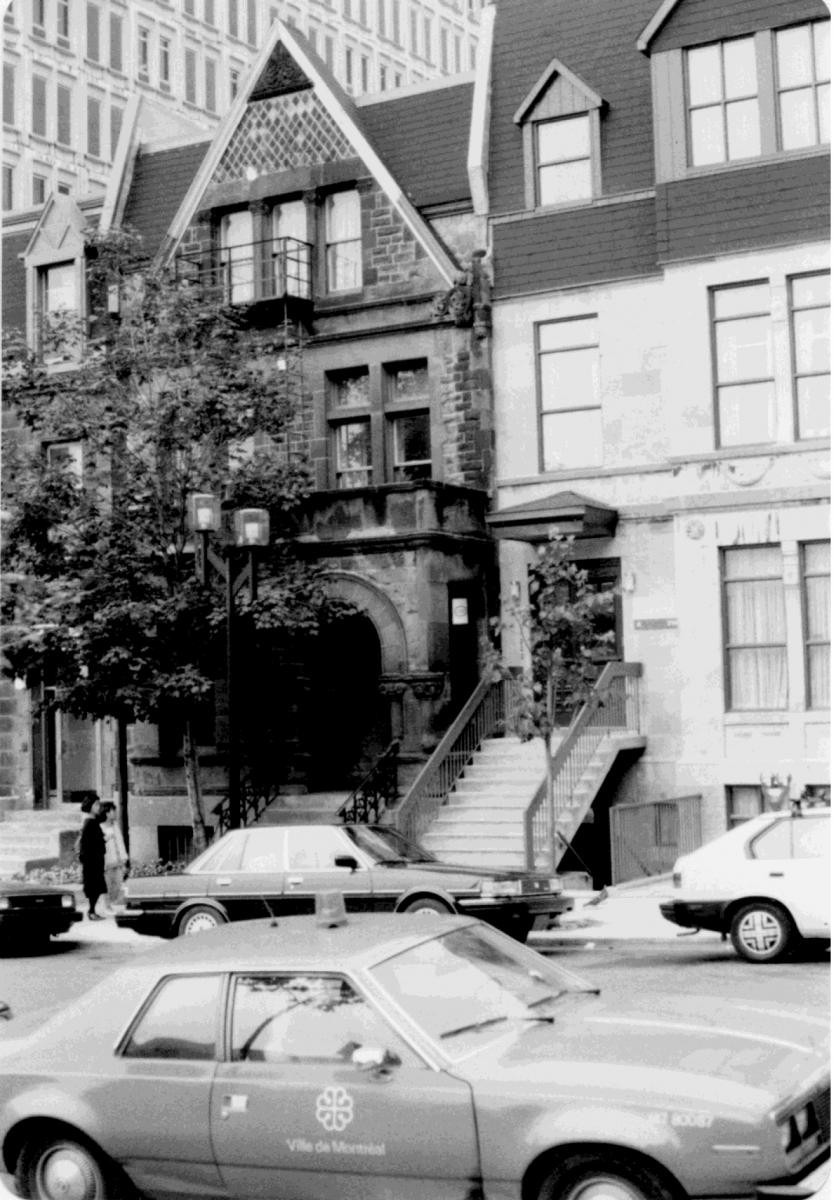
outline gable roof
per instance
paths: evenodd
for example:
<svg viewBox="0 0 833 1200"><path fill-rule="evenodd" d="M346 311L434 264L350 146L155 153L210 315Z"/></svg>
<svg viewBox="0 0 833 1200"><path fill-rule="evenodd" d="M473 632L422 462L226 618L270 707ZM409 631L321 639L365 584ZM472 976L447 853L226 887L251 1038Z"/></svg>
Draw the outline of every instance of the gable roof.
<svg viewBox="0 0 833 1200"><path fill-rule="evenodd" d="M139 149L134 160L132 178L123 213L123 223L135 229L142 237L144 248L152 257L158 252L164 241L168 229L210 145L209 140L157 151Z"/></svg>
<svg viewBox="0 0 833 1200"><path fill-rule="evenodd" d="M167 237L159 252L162 261L170 258L202 203L203 196L254 96L260 98L306 90L313 85L316 99L387 197L395 211L425 252L443 279L451 286L458 273L458 267L433 230L422 217L376 149L365 128L357 107L342 90L326 66L299 32L279 20L273 24L270 34L252 67L247 86L242 88L221 124L172 220Z"/></svg>
<svg viewBox="0 0 833 1200"><path fill-rule="evenodd" d="M472 80L422 92L361 105L358 109L358 118L369 139L415 205L421 207L472 199L466 166L474 84Z"/></svg>

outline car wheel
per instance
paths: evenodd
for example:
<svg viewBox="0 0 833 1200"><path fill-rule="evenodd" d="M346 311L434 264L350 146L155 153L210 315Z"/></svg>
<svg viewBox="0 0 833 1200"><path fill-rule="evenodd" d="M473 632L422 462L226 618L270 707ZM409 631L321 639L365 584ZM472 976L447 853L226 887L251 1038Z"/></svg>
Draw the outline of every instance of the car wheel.
<svg viewBox="0 0 833 1200"><path fill-rule="evenodd" d="M36 1138L24 1146L18 1159L16 1181L22 1196L35 1200L123 1200L135 1194L124 1177L119 1178L117 1169L85 1143L61 1132Z"/></svg>
<svg viewBox="0 0 833 1200"><path fill-rule="evenodd" d="M751 962L772 962L783 956L794 939L794 927L791 919L786 911L778 905L763 900L746 903L736 912L731 922L731 940L739 956Z"/></svg>
<svg viewBox="0 0 833 1200"><path fill-rule="evenodd" d="M626 1162L616 1157L601 1158L597 1154L579 1153L562 1160L557 1169L544 1183L538 1195L538 1200L674 1200L673 1194L660 1180L650 1168L639 1163Z"/></svg>
<svg viewBox="0 0 833 1200"><path fill-rule="evenodd" d="M425 896L414 900L405 905L400 911L412 914L417 913L431 916L442 915L448 915L453 911L443 901L430 897Z"/></svg>
<svg viewBox="0 0 833 1200"><path fill-rule="evenodd" d="M177 925L177 936L189 936L217 928L227 922L223 914L209 906L200 905L189 908L180 918Z"/></svg>

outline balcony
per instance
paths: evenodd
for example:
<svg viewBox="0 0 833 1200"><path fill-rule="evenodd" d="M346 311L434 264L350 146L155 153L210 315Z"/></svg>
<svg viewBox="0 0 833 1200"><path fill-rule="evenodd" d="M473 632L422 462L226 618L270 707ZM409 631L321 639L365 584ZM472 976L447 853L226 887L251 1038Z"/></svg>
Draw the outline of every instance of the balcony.
<svg viewBox="0 0 833 1200"><path fill-rule="evenodd" d="M272 325L283 319L308 321L312 311L312 245L287 236L252 243L177 254L175 261L176 277L198 286L208 295L225 303L246 310L251 323L258 326Z"/></svg>

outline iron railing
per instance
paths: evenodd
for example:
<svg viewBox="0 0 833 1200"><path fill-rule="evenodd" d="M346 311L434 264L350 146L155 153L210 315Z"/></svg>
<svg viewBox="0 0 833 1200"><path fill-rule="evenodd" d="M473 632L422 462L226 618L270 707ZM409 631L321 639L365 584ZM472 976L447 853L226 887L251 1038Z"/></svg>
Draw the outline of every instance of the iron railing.
<svg viewBox="0 0 833 1200"><path fill-rule="evenodd" d="M177 277L200 286L210 294L219 293L227 304L250 304L258 301L291 297L308 301L312 299L312 245L290 237L267 239L249 244L203 251L184 252L177 255L175 263Z"/></svg>
<svg viewBox="0 0 833 1200"><path fill-rule="evenodd" d="M526 861L528 869L534 869L545 854L548 860L553 836L552 822L555 821L555 836L559 838L558 824L572 815L575 791L600 743L613 732L639 732L638 680L642 672L641 664L610 662L605 665L590 695L574 718L552 757L552 769L554 789L554 813L548 804L546 778L540 785L526 812L524 824Z"/></svg>
<svg viewBox="0 0 833 1200"><path fill-rule="evenodd" d="M398 764L399 742L394 740L377 760L338 811L337 815L345 823L374 823L378 821L381 814L398 799Z"/></svg>
<svg viewBox="0 0 833 1200"><path fill-rule="evenodd" d="M501 732L511 732L513 725L514 702L518 684L513 678L495 680L489 671L482 679L445 734L407 793L395 816L396 827L406 837L418 841L435 817L484 740Z"/></svg>
<svg viewBox="0 0 833 1200"><path fill-rule="evenodd" d="M240 788L239 804L240 808L240 827L246 827L255 823L272 801L274 797L257 792L249 784L243 783ZM216 819L215 836L219 836L232 828L230 821L230 807L228 795L212 808L212 812Z"/></svg>

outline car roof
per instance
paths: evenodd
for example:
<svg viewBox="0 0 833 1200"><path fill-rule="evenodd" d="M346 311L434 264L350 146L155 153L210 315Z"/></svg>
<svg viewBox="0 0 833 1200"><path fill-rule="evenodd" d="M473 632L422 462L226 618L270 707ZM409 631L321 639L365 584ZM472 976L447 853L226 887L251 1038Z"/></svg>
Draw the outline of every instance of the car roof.
<svg viewBox="0 0 833 1200"><path fill-rule="evenodd" d="M472 918L385 913L381 914L350 914L343 924L332 927L319 924L317 917L311 915L237 922L192 936L177 939L142 955L142 964L154 968L166 964L173 972L185 969L188 973L292 968L360 970L450 930L477 924Z"/></svg>

